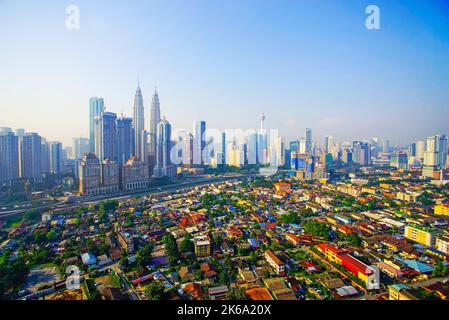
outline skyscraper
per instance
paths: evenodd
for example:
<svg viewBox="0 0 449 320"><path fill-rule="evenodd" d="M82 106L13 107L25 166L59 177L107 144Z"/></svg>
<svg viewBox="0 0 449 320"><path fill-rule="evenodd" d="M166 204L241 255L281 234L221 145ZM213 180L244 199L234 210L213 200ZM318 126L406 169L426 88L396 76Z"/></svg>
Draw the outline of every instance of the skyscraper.
<svg viewBox="0 0 449 320"><path fill-rule="evenodd" d="M194 139L192 134L187 132L183 135L182 148L182 163L185 165L191 165L193 160L193 143Z"/></svg>
<svg viewBox="0 0 449 320"><path fill-rule="evenodd" d="M0 183L5 181L16 180L19 176L19 152L18 137L14 134L10 128L0 128Z"/></svg>
<svg viewBox="0 0 449 320"><path fill-rule="evenodd" d="M89 139L81 137L79 138L73 138L73 158L77 160L83 159L83 155L88 153L90 148Z"/></svg>
<svg viewBox="0 0 449 320"><path fill-rule="evenodd" d="M133 121L132 123L134 135L134 153L142 162L146 162L146 155L143 154L144 149L143 146L144 140L144 135L143 133L145 129L144 118L144 110L143 99L141 91L139 84L136 90L134 102L133 117Z"/></svg>
<svg viewBox="0 0 449 320"><path fill-rule="evenodd" d="M262 113L260 117L260 128L258 132L257 147L258 148L257 155L257 159L260 164L267 164L269 160L268 159L268 141L267 132L265 128L265 124L264 123L266 118L265 114Z"/></svg>
<svg viewBox="0 0 449 320"><path fill-rule="evenodd" d="M394 153L391 158L390 162L390 166L394 167L401 170L401 169L405 170L408 169L408 157L406 153L400 151L398 152L394 152Z"/></svg>
<svg viewBox="0 0 449 320"><path fill-rule="evenodd" d="M116 113L108 112L103 112L96 118L95 135L95 154L97 155L101 162L106 159L117 161L117 140L116 121L117 117Z"/></svg>
<svg viewBox="0 0 449 320"><path fill-rule="evenodd" d="M422 160L424 157L426 146L425 142L423 141L417 141L416 144L416 157Z"/></svg>
<svg viewBox="0 0 449 320"><path fill-rule="evenodd" d="M306 128L305 134L305 138L306 142L305 141L306 146L306 150L305 150L307 154L311 154L312 152L312 130L310 128Z"/></svg>
<svg viewBox="0 0 449 320"><path fill-rule="evenodd" d="M157 178L164 177L174 177L176 173L176 168L172 164L170 159L171 143L171 126L169 122L164 119L160 121L157 127L156 152L156 164L153 171L153 176Z"/></svg>
<svg viewBox="0 0 449 320"><path fill-rule="evenodd" d="M222 156L220 165L221 164L226 164L226 133L224 132L222 132L221 141L221 148Z"/></svg>
<svg viewBox="0 0 449 320"><path fill-rule="evenodd" d="M121 117L117 119L116 123L117 129L117 160L120 165L125 164L132 157L133 153L132 149L133 139L132 118L129 118L121 116Z"/></svg>
<svg viewBox="0 0 449 320"><path fill-rule="evenodd" d="M300 141L298 140L292 140L294 141L290 141L290 152L294 152L298 153L300 148Z"/></svg>
<svg viewBox="0 0 449 320"><path fill-rule="evenodd" d="M383 142L382 152L385 153L389 153L390 149L390 144L388 139L384 139Z"/></svg>
<svg viewBox="0 0 449 320"><path fill-rule="evenodd" d="M193 163L196 164L203 164L204 162L203 155L203 151L205 147L206 143L206 122L204 121L195 121L193 131L194 129L194 146Z"/></svg>
<svg viewBox="0 0 449 320"><path fill-rule="evenodd" d="M19 166L19 177L21 177L23 176L22 172L23 166L23 162L22 147L22 143L23 137L25 134L25 130L23 129L16 129L16 135L18 138L18 148L19 162L18 160Z"/></svg>
<svg viewBox="0 0 449 320"><path fill-rule="evenodd" d="M368 166L370 162L370 147L368 143L359 141L354 141L353 144L353 150L352 159L354 163L357 163L363 166Z"/></svg>
<svg viewBox="0 0 449 320"><path fill-rule="evenodd" d="M307 140L303 138L299 141L299 153L301 154L305 154L307 153L306 149L307 151Z"/></svg>
<svg viewBox="0 0 449 320"><path fill-rule="evenodd" d="M23 165L22 172L24 178L40 180L42 175L42 140L41 136L36 133L27 133L23 136L22 145Z"/></svg>
<svg viewBox="0 0 449 320"><path fill-rule="evenodd" d="M50 145L46 139L47 138L42 138L41 141L41 172L44 173L50 173Z"/></svg>
<svg viewBox="0 0 449 320"><path fill-rule="evenodd" d="M157 126L160 121L160 103L158 93L156 87L152 99L150 113L150 117L148 137L148 155L149 175L152 175L152 171L156 163L156 146Z"/></svg>
<svg viewBox="0 0 449 320"><path fill-rule="evenodd" d="M415 157L416 155L416 142L415 144L414 142L409 145L408 154L409 157Z"/></svg>
<svg viewBox="0 0 449 320"><path fill-rule="evenodd" d="M276 142L276 165L280 166L284 166L285 162L285 141L283 137L279 136L278 135Z"/></svg>
<svg viewBox="0 0 449 320"><path fill-rule="evenodd" d="M424 165L439 168L443 168L446 164L448 149L448 138L444 135L434 135L436 136L431 136L427 138L427 142L426 149L424 156Z"/></svg>
<svg viewBox="0 0 449 320"><path fill-rule="evenodd" d="M103 98L93 97L89 99L89 151L91 152L95 152L95 123L96 119L104 109L104 102Z"/></svg>
<svg viewBox="0 0 449 320"><path fill-rule="evenodd" d="M63 171L63 156L62 143L60 142L54 141L49 143L50 167L50 172L57 175L62 173Z"/></svg>
<svg viewBox="0 0 449 320"><path fill-rule="evenodd" d="M333 136L325 136L325 143L324 147L325 149L325 153L332 153L334 148L334 145Z"/></svg>
<svg viewBox="0 0 449 320"><path fill-rule="evenodd" d="M247 146L248 144L247 150L248 154L247 158L248 160L248 164L252 165L257 164L258 159L258 151L257 144L258 136L256 132L252 132L248 134L248 141Z"/></svg>

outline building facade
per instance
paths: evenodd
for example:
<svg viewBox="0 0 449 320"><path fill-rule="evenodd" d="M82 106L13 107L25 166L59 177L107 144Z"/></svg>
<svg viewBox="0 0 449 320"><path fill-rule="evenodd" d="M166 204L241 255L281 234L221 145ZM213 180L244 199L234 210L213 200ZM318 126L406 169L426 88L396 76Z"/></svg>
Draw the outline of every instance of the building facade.
<svg viewBox="0 0 449 320"><path fill-rule="evenodd" d="M121 170L120 181L121 189L125 191L130 191L148 188L149 184L148 175L148 166L144 163L134 156L129 159L122 167Z"/></svg>

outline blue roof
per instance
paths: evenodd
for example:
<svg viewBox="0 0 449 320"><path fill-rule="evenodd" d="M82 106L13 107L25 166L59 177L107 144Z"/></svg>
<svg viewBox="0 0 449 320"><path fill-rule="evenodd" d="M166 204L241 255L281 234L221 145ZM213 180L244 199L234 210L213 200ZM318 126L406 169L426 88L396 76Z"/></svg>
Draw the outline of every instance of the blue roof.
<svg viewBox="0 0 449 320"><path fill-rule="evenodd" d="M406 264L409 267L421 273L428 273L433 271L434 269L433 267L417 260L407 260L399 258L396 259Z"/></svg>
<svg viewBox="0 0 449 320"><path fill-rule="evenodd" d="M395 284L391 286L398 291L401 289L405 289L406 290L411 288L407 286L407 285L399 283L400 284Z"/></svg>
<svg viewBox="0 0 449 320"><path fill-rule="evenodd" d="M249 242L251 246L256 247L258 246L258 244L257 240L251 238L247 240L249 241L247 242Z"/></svg>

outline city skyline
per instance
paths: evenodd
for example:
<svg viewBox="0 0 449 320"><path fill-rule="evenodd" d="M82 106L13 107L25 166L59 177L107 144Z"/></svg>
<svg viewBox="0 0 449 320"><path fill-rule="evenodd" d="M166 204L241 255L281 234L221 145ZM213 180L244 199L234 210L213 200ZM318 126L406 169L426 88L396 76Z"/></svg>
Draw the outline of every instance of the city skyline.
<svg viewBox="0 0 449 320"><path fill-rule="evenodd" d="M386 137L394 144L405 144L438 132L447 133L449 90L448 78L449 28L444 16L449 10L446 2L435 1L433 7L412 0L402 4L378 1L381 14L381 30L367 30L364 25L366 1L352 5L327 3L291 2L281 8L270 2L261 5L229 3L220 5L195 0L188 5L176 3L183 10L174 11L175 3L145 3L136 1L126 8L118 4L78 2L81 20L80 30L67 30L64 24L66 17L64 4L35 4L3 1L0 5L2 26L0 36L10 49L0 53L1 61L8 61L0 76L0 101L3 127L22 128L68 145L74 137L89 136L87 100L94 96L103 97L108 111L131 117L136 83L141 83L146 119L149 118L151 95L156 81L164 114L176 129L188 129L195 120L204 119L210 128L257 128L259 113L267 113L267 127L280 129L287 140L298 138L309 126L319 142L328 134L340 141L367 138L373 136ZM127 15L137 17L136 22L124 25ZM22 19L11 20L19 11ZM217 43L212 41L216 36L223 40ZM125 48L135 48L130 54ZM93 52L108 52L96 56ZM245 42L249 37L251 46Z"/></svg>

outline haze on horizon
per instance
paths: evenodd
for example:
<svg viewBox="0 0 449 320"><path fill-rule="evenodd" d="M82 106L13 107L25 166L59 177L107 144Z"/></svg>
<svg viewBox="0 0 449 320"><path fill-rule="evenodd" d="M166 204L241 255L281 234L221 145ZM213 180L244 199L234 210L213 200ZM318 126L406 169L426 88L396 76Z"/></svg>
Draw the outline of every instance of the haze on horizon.
<svg viewBox="0 0 449 320"><path fill-rule="evenodd" d="M321 142L324 135L333 135L337 141L375 137L390 139L391 143L404 144L437 133L449 133L449 3L443 0L423 1L350 0L304 1L238 1L188 0L110 2L106 1L32 1L0 0L0 127L22 128L39 133L50 140L59 140L70 146L73 137L88 135L88 101L91 96L104 96L107 110L132 116L132 106L138 79L142 89L147 127L151 98L156 82L161 102L161 113L178 129L191 129L194 120L206 120L208 128L258 128L260 112L266 113L266 127L276 128L288 139L303 137L306 126L313 129L314 139ZM371 4L378 5L381 15L381 30L365 29L365 8ZM65 25L67 4L80 7L80 30L68 30Z"/></svg>

